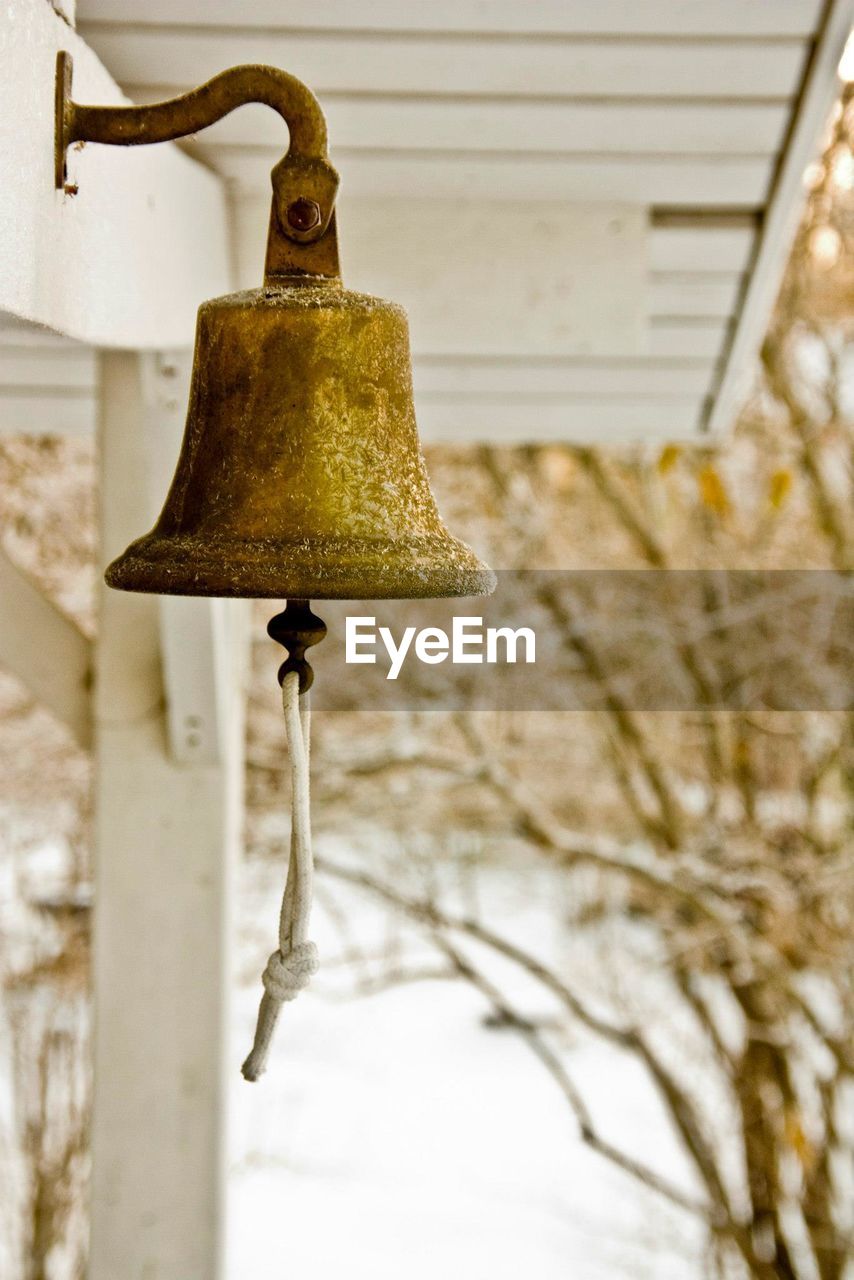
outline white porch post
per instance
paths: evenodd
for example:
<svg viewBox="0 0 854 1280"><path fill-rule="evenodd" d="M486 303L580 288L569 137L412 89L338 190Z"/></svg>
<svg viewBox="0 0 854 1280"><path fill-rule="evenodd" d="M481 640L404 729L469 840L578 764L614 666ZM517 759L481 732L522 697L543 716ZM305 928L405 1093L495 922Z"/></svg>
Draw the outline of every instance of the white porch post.
<svg viewBox="0 0 854 1280"><path fill-rule="evenodd" d="M96 884L93 980L96 1024L90 1280L215 1280L223 1274L225 1083L230 885L238 836L242 788L241 674L238 656L231 662L230 699L221 750L211 763L176 763L170 755L160 651L160 620L157 598L113 592L102 587L96 697ZM102 357L101 483L103 561L107 561L153 522L146 476L149 454L145 396L148 356L112 352Z"/></svg>

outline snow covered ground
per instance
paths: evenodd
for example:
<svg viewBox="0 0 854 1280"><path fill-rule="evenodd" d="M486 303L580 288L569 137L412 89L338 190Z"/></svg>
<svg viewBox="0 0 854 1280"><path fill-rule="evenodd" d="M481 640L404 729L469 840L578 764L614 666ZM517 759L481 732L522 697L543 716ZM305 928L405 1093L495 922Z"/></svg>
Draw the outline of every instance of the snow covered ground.
<svg viewBox="0 0 854 1280"><path fill-rule="evenodd" d="M564 1096L515 1032L489 1025L484 997L461 981L436 980L397 985L372 996L351 996L354 968L335 963L342 950L341 916L347 919L346 949L370 954L399 952L421 965L429 955L414 934L363 893L319 877L314 933L324 965L308 992L283 1010L267 1074L256 1086L244 1083L238 1069L251 1043L263 965L273 944L284 869L273 860L252 858L242 864L235 924L237 935L230 1062L231 1078L227 1280L399 1280L520 1280L702 1280L702 1232L691 1217L642 1187L584 1146ZM498 861L477 871L476 886L455 885L458 867L439 868L442 901L473 909L514 941L562 967L589 1000L601 958L567 933L560 898L562 880L538 859ZM694 1189L689 1170L651 1087L633 1060L571 1026L548 1032L585 1097L600 1132L688 1191ZM489 973L519 1010L534 1018L554 1019L555 1010L540 992L506 965L493 963ZM62 851L46 847L28 858L26 871L48 885L62 871ZM394 865L362 849L361 863L393 883ZM318 851L340 863L353 856L348 845L319 839ZM5 884L5 926L20 913L19 885ZM0 1079L0 1102L8 1103L9 1081Z"/></svg>
<svg viewBox="0 0 854 1280"><path fill-rule="evenodd" d="M701 1276L702 1234L691 1219L584 1147L564 1097L521 1039L510 1030L486 1026L484 999L466 984L439 980L394 987L373 996L340 1000L329 998L339 983L334 965L282 1013L267 1075L252 1086L239 1077L239 1064L251 1043L262 967L274 933L281 870L265 861L245 865L240 906L240 972L235 994L228 1280L311 1278L450 1280L566 1280L695 1280ZM629 1059L581 1035L564 1044L565 1057L603 1132L690 1191L691 1179L650 1087ZM547 883L534 875L512 917L512 935L548 948L556 923ZM388 925L362 893L338 891L336 897L365 944L381 942ZM341 949L339 927L321 904L316 909L314 935L325 959ZM510 897L504 882L497 898Z"/></svg>

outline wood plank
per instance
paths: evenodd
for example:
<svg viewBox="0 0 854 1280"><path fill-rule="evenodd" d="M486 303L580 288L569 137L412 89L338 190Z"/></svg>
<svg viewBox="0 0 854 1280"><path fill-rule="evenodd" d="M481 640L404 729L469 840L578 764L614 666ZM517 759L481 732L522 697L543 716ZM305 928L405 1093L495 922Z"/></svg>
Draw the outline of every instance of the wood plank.
<svg viewBox="0 0 854 1280"><path fill-rule="evenodd" d="M661 103L645 101L550 101L520 98L355 95L321 94L333 149L374 150L526 151L570 153L713 154L771 155L781 147L788 116L786 105L760 102ZM288 135L276 113L254 103L232 114L204 133L204 142L213 146L268 146L282 152ZM151 102L174 96L189 86L164 84L124 86L134 101Z"/></svg>
<svg viewBox="0 0 854 1280"><path fill-rule="evenodd" d="M330 92L511 95L524 97L703 98L788 99L798 90L806 54L806 44L799 40L767 42L760 52L752 41L712 40L575 40L550 37L492 38L482 35L340 35L336 33L227 30L188 27L154 28L139 23L114 27L89 21L85 26L87 40L121 83L196 84L234 63L262 62L284 67L319 93Z"/></svg>
<svg viewBox="0 0 854 1280"><path fill-rule="evenodd" d="M608 201L672 207L758 210L764 203L774 167L769 159L746 157L720 157L566 156L529 154L352 152L333 147L332 156L341 174L343 195L365 197L413 196L452 199L467 197L510 201L523 191L527 200ZM271 169L279 155L274 151L215 147L199 145L199 152L244 195L269 191Z"/></svg>
<svg viewBox="0 0 854 1280"><path fill-rule="evenodd" d="M7 390L0 388L0 435L89 434L93 429L96 413L96 397L94 392L81 388L56 388L45 390L38 388L20 388Z"/></svg>
<svg viewBox="0 0 854 1280"><path fill-rule="evenodd" d="M15 123L0 134L0 309L103 346L179 345L192 340L197 302L228 287L228 256L225 197L220 181L173 146L127 149L90 146L70 156L69 179L80 188L74 197L54 190L54 87L56 51L65 48L74 56L74 94L80 101L122 103L118 88L87 46L44 0L23 0L0 8L0 40L7 72L0 79L0 118Z"/></svg>
<svg viewBox="0 0 854 1280"><path fill-rule="evenodd" d="M822 131L839 90L838 67L854 22L854 0L831 0L821 35L810 64L795 115L788 145L777 171L750 278L708 416L703 424L703 430L713 434L730 430L755 375L756 358L772 312L805 200L803 172L817 150Z"/></svg>
<svg viewBox="0 0 854 1280"><path fill-rule="evenodd" d="M409 0L404 5L395 0L325 0L320 6L283 5L281 0L253 0L253 4L236 6L233 0L205 0L204 21L208 26L290 30L412 31L631 36L724 36L776 38L811 35L820 19L821 0L713 0L642 0L539 0L534 4L519 4L517 0ZM147 0L141 12L138 0L78 0L79 21L84 28L89 21L138 22L142 13L148 23L170 25L200 23L198 0Z"/></svg>
<svg viewBox="0 0 854 1280"><path fill-rule="evenodd" d="M233 695L227 758L218 766L179 765L168 757L160 666L158 606L155 597L111 591L101 585L96 721L95 912L93 946L93 1001L95 1018L92 1201L89 1280L155 1276L160 1280L218 1280L223 1274L225 1171L226 1054L231 973L229 916L240 821L242 733L238 677L228 683ZM144 404L137 357L111 352L103 361L104 408L101 435L102 560L110 559L151 522L152 510L143 478L147 463Z"/></svg>
<svg viewBox="0 0 854 1280"><path fill-rule="evenodd" d="M70 619L45 597L34 583L0 549L0 598L4 604L0 612L0 664L22 681L36 699L52 712L66 725L79 745L85 748L91 744L92 730L91 695L93 655L91 642Z"/></svg>
<svg viewBox="0 0 854 1280"><path fill-rule="evenodd" d="M422 397L416 407L421 438L426 442L472 443L543 443L552 441L589 444L613 444L696 439L697 425L703 402L701 397L663 398L608 397L601 395L570 400L563 397L470 397Z"/></svg>
<svg viewBox="0 0 854 1280"><path fill-rule="evenodd" d="M439 397L494 396L503 395L531 398L561 396L568 399L587 396L687 397L705 395L710 387L714 361L666 361L640 358L634 361L546 360L501 359L489 360L460 357L456 360L421 357L414 361L414 385L417 403Z"/></svg>

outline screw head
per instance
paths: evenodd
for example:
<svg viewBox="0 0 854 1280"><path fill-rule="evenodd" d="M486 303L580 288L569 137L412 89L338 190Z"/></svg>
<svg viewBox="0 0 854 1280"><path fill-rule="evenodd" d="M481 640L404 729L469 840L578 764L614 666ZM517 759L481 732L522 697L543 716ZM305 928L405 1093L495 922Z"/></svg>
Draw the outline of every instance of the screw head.
<svg viewBox="0 0 854 1280"><path fill-rule="evenodd" d="M287 219L290 226L295 230L302 232L310 231L319 225L321 221L321 212L319 204L315 201L305 197L299 197L288 206L287 213Z"/></svg>

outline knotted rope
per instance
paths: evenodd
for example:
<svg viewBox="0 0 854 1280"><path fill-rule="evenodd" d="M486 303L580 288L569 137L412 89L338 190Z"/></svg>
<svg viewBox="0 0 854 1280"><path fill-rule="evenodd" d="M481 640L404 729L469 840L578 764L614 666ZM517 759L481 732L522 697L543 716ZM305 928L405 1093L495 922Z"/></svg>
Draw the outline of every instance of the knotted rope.
<svg viewBox="0 0 854 1280"><path fill-rule="evenodd" d="M310 740L310 705L308 692L299 697L300 676L296 670L285 675L282 685L282 698L291 768L292 792L292 817L289 862L279 921L279 947L271 955L262 976L264 992L261 998L253 1047L242 1067L242 1074L247 1081L256 1081L264 1073L273 1034L282 1004L295 998L318 969L317 947L307 937L312 901L313 862L310 823L309 772Z"/></svg>

